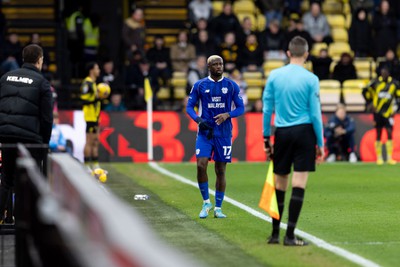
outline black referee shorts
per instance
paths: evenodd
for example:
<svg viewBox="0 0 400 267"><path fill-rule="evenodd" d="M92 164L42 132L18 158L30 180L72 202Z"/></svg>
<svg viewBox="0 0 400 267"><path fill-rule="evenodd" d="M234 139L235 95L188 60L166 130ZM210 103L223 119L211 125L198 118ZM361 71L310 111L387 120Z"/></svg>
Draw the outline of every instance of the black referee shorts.
<svg viewBox="0 0 400 267"><path fill-rule="evenodd" d="M304 124L288 127L281 127L276 129L275 133L274 156L274 173L280 175L286 175L290 173L292 164L294 165L294 171L301 172L311 172L315 171L316 147L316 136L311 124Z"/></svg>

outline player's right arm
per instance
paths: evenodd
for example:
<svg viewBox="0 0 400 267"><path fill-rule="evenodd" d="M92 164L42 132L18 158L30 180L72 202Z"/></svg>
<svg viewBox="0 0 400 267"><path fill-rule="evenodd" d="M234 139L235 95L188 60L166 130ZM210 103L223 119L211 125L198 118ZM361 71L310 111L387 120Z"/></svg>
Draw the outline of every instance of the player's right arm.
<svg viewBox="0 0 400 267"><path fill-rule="evenodd" d="M94 101L95 100L93 96L94 96L94 88L92 83L88 81L84 81L81 86L81 93L80 97L82 101L83 99L83 104L92 104Z"/></svg>
<svg viewBox="0 0 400 267"><path fill-rule="evenodd" d="M187 114L195 121L197 122L197 121L199 117L196 112L195 109L195 107L198 102L199 96L198 87L199 83L197 81L193 86L190 92L186 109Z"/></svg>

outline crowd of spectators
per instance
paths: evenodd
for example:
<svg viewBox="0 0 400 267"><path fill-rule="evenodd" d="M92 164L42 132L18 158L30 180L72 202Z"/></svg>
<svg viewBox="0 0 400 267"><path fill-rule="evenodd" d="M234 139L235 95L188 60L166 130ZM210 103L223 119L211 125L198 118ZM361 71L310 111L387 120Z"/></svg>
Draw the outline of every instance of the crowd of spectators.
<svg viewBox="0 0 400 267"><path fill-rule="evenodd" d="M261 13L265 15L266 21L265 29L256 29L250 17L246 16L240 21L233 8L233 4L229 2L224 3L220 14L214 15L212 1L208 0L193 0L188 3L189 26L179 31L176 43L172 44L169 48L164 45L165 41L163 36L156 36L152 47L148 48L144 45L145 35L145 29L143 11L138 9L132 12L132 20L136 17L136 34L130 34L131 42L127 49L127 53L139 52L141 60L149 60L151 70L147 74L167 86L173 72L186 72L188 76L188 89L193 83L193 77L201 78L204 74L204 69L200 70L201 75L193 76L193 68L203 57L207 57L213 54L219 54L224 60L225 72L230 75L234 72L260 72L264 75L263 66L264 62L272 59L285 60L288 41L298 34L308 40L310 52L315 43L325 43L329 45L334 41L332 35L331 28L322 8L322 1L310 1L310 9L302 14L301 10L302 0L255 1ZM357 79L357 73L353 61L355 57L387 57L381 64L390 66L393 71L393 75L398 79L399 63L395 52L398 44L399 19L395 15L399 13L400 4L396 1L386 0L379 1L367 0L350 0L352 16L348 35L352 53L343 53L338 60L330 56L327 49L323 48L317 56L310 56L313 70L320 79L336 79L342 83L348 79ZM139 88L132 80L124 79L128 88ZM129 59L127 68L129 72L132 65L140 65L140 62ZM156 92L160 87L160 83L154 82L156 86L152 89ZM132 94L140 95L140 90Z"/></svg>
<svg viewBox="0 0 400 267"><path fill-rule="evenodd" d="M146 34L145 15L141 8L134 9L129 17L124 20L121 32L123 62L122 66L114 66L113 60L98 57L99 37L98 16L89 14L80 8L65 18L68 32L68 46L71 53L70 58L77 78L85 62L97 59L102 67L102 74L98 81L109 83L118 103L120 96L125 108L132 110L145 108L143 86L145 76L150 79L157 107L158 102L156 96L160 87L172 88L171 81L174 72L185 72L187 76L187 92L195 80L208 74L202 62L212 54L219 54L224 60L225 73L240 77L243 72L259 72L264 76L263 64L270 60L285 60L288 43L293 37L299 35L308 40L310 52L314 44L319 43L331 44L333 40L331 28L322 8L324 0L260 0L254 1L261 13L266 19L265 29L254 27L254 21L248 15L240 18L234 11L232 2L225 2L219 15L214 12L211 0L190 0L188 4L188 23L183 25L176 37L176 43L166 45L165 35L155 35L153 43L146 43ZM396 54L397 48L400 38L400 2L393 0L349 0L352 18L348 32L348 38L352 53L343 53L339 60L330 56L327 49L323 48L318 55L309 57L314 73L321 79L335 79L341 82L358 77L353 62L354 58L363 57L384 58L376 69L377 74L383 66L388 67L394 78L400 79L400 64ZM9 32L1 43L0 66L2 73L20 67L22 46L17 34ZM302 13L302 1L310 1L309 10ZM30 42L40 44L40 35L33 34ZM45 70L47 69L48 55L45 50ZM243 95L246 95L246 86L243 86ZM0 23L5 17L0 16Z"/></svg>

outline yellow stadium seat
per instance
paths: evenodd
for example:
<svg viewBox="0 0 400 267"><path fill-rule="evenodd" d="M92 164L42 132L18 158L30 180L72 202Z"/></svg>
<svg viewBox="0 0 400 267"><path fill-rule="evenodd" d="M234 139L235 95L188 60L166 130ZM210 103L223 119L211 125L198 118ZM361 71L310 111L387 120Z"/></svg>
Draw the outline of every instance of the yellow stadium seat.
<svg viewBox="0 0 400 267"><path fill-rule="evenodd" d="M335 27L331 29L332 39L333 37L334 42L348 42L348 31L344 28L339 28Z"/></svg>
<svg viewBox="0 0 400 267"><path fill-rule="evenodd" d="M268 77L269 73L274 69L281 67L285 65L285 62L282 60L268 60L264 62L263 67L265 77Z"/></svg>
<svg viewBox="0 0 400 267"><path fill-rule="evenodd" d="M246 94L248 98L248 100L253 101L251 100L256 100L261 99L262 95L263 89L258 87L250 87L246 90Z"/></svg>
<svg viewBox="0 0 400 267"><path fill-rule="evenodd" d="M340 82L338 80L328 79L326 80L320 80L319 82L320 88L322 91L322 89L326 90L339 89L340 91L341 86Z"/></svg>
<svg viewBox="0 0 400 267"><path fill-rule="evenodd" d="M307 61L304 63L304 67L311 72L313 71L312 64L312 62L311 61Z"/></svg>
<svg viewBox="0 0 400 267"><path fill-rule="evenodd" d="M363 79L371 79L376 77L376 65L375 61L371 58L364 58L366 59L361 58L357 58L354 60L354 64L357 72L357 77Z"/></svg>
<svg viewBox="0 0 400 267"><path fill-rule="evenodd" d="M343 42L334 42L330 44L328 48L328 54L332 57L340 57L341 54L345 52L350 53L352 56L353 52L351 50L349 43Z"/></svg>
<svg viewBox="0 0 400 267"><path fill-rule="evenodd" d="M163 87L157 92L157 98L161 100L171 99L170 98L170 93L171 93L169 88Z"/></svg>
<svg viewBox="0 0 400 267"><path fill-rule="evenodd" d="M260 32L264 31L266 27L266 19L264 15L262 14L258 14L256 18L257 20L257 30Z"/></svg>
<svg viewBox="0 0 400 267"><path fill-rule="evenodd" d="M328 47L329 46L325 43L314 43L312 48L311 51L311 55L316 56L320 55L319 54L321 49L327 49Z"/></svg>
<svg viewBox="0 0 400 267"><path fill-rule="evenodd" d="M351 13L350 13L346 15L345 22L345 26L348 30L349 29L351 25L352 17Z"/></svg>
<svg viewBox="0 0 400 267"><path fill-rule="evenodd" d="M362 95L362 89L353 88L347 87L343 87L343 94L346 105L348 111L352 111L357 112L366 110L365 109L365 100L363 96Z"/></svg>
<svg viewBox="0 0 400 267"><path fill-rule="evenodd" d="M187 73L186 72L182 72L177 71L173 72L173 78L185 78L187 77Z"/></svg>
<svg viewBox="0 0 400 267"><path fill-rule="evenodd" d="M341 90L336 88L337 89L322 89L321 87L320 92L320 98L321 108L323 112L332 112L336 110L337 104L341 102L340 101Z"/></svg>
<svg viewBox="0 0 400 267"><path fill-rule="evenodd" d="M212 1L213 17L217 16L222 12L223 8L224 1Z"/></svg>
<svg viewBox="0 0 400 267"><path fill-rule="evenodd" d="M346 22L345 17L341 14L327 14L326 16L328 23L331 27L332 28L345 28L346 26Z"/></svg>
<svg viewBox="0 0 400 267"><path fill-rule="evenodd" d="M243 79L261 79L262 77L262 73L257 71L251 72L253 71L242 72Z"/></svg>
<svg viewBox="0 0 400 267"><path fill-rule="evenodd" d="M309 11L310 11L310 5L309 1L301 1L301 13L303 14Z"/></svg>
<svg viewBox="0 0 400 267"><path fill-rule="evenodd" d="M345 90L350 89L354 89L361 90L367 85L368 81L364 79L351 79L349 80L345 80L343 83L343 89Z"/></svg>
<svg viewBox="0 0 400 267"><path fill-rule="evenodd" d="M233 11L235 14L244 13L248 13L255 14L256 10L256 5L255 7L254 1L246 0L238 0L233 3Z"/></svg>
<svg viewBox="0 0 400 267"><path fill-rule="evenodd" d="M342 3L334 1L326 1L322 3L322 12L325 14L340 14L343 12L343 8Z"/></svg>
<svg viewBox="0 0 400 267"><path fill-rule="evenodd" d="M185 98L186 96L186 90L187 89L183 88L179 87L181 88L174 88L174 99L180 99L180 100Z"/></svg>

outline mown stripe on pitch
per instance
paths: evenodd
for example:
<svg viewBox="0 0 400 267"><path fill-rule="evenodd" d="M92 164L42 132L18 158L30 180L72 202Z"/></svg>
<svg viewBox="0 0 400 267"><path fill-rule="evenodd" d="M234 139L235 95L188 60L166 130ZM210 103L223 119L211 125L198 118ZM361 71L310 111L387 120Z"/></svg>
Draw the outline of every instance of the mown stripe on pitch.
<svg viewBox="0 0 400 267"><path fill-rule="evenodd" d="M318 247L322 248L346 259L352 262L361 266L370 267L380 267L380 265L358 255L350 252L342 248L333 245L317 237L300 230L296 228L295 232L297 235L308 240ZM190 180L178 174L172 172L160 166L154 162L150 162L149 166L160 173L170 177L185 184L193 186L197 188L199 184ZM256 217L268 222L272 222L272 219L268 216L261 213L244 204L233 199L229 197L225 196L224 201L225 201L247 212ZM281 228L285 229L287 228L287 224L281 222ZM215 191L210 189L209 193L215 196Z"/></svg>

